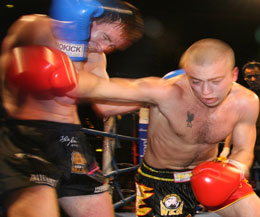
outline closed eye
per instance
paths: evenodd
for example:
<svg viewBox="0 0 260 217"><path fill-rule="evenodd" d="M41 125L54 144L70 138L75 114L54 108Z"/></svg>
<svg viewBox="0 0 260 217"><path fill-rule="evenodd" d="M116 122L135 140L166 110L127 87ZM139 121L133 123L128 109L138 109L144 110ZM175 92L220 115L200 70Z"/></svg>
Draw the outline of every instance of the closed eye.
<svg viewBox="0 0 260 217"><path fill-rule="evenodd" d="M196 84L194 85L199 84L202 82L198 80L192 80L192 84Z"/></svg>
<svg viewBox="0 0 260 217"><path fill-rule="evenodd" d="M111 40L109 36L105 33L103 35L103 40L105 40L111 42Z"/></svg>
<svg viewBox="0 0 260 217"><path fill-rule="evenodd" d="M222 81L220 80L215 80L211 82L214 84L218 84Z"/></svg>

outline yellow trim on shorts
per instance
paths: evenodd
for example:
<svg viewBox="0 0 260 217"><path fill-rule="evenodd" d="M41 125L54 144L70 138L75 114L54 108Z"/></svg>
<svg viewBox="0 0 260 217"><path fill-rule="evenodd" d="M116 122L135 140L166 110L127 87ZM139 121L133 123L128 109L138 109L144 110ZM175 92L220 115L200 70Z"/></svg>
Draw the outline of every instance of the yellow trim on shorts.
<svg viewBox="0 0 260 217"><path fill-rule="evenodd" d="M142 168L138 168L138 173L139 173L144 176L152 179L163 181L174 181L174 178L170 179L171 178L164 178L153 176L145 173L140 169Z"/></svg>
<svg viewBox="0 0 260 217"><path fill-rule="evenodd" d="M223 209L228 207L241 200L253 194L255 194L255 192L252 192L240 198L225 206L219 209L212 211L209 212L214 212L221 211Z"/></svg>

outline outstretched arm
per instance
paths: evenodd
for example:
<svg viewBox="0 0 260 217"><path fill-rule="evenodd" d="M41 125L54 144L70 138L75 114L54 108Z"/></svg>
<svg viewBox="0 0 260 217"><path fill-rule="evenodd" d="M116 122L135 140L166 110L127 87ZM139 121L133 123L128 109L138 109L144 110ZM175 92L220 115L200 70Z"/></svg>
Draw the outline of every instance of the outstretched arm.
<svg viewBox="0 0 260 217"><path fill-rule="evenodd" d="M97 100L103 100L119 102L143 102L153 104L159 104L166 97L168 97L172 94L177 94L176 87L165 80L158 77L149 77L138 79L110 78L109 80L101 79L93 74L85 71L84 73L79 72L79 83L76 88L68 93L69 97L87 98Z"/></svg>
<svg viewBox="0 0 260 217"><path fill-rule="evenodd" d="M139 109L141 105L142 104L136 103L118 103L104 102L106 101L100 102L94 101L92 105L92 106L97 114L104 117L107 117L119 114L122 114L135 111ZM90 72L106 80L109 80L109 76L106 70L107 63L105 54L103 53L88 53L87 56L87 62L85 62L83 67L85 72L86 71Z"/></svg>

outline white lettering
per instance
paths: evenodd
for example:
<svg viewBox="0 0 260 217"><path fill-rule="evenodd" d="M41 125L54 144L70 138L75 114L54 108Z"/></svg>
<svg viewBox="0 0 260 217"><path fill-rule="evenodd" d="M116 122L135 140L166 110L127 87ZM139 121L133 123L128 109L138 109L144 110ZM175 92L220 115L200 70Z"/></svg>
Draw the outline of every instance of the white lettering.
<svg viewBox="0 0 260 217"><path fill-rule="evenodd" d="M99 193L104 192L108 190L108 186L107 185L103 185L101 186L95 187L94 193Z"/></svg>
<svg viewBox="0 0 260 217"><path fill-rule="evenodd" d="M53 179L46 176L42 174L32 174L30 178L30 181L33 182L40 184L47 184L53 187L57 187L56 186L58 182L58 180Z"/></svg>
<svg viewBox="0 0 260 217"><path fill-rule="evenodd" d="M85 45L83 44L73 44L67 43L63 41L57 41L57 45L58 49L59 49L68 55L68 56L73 57L84 57L85 55Z"/></svg>

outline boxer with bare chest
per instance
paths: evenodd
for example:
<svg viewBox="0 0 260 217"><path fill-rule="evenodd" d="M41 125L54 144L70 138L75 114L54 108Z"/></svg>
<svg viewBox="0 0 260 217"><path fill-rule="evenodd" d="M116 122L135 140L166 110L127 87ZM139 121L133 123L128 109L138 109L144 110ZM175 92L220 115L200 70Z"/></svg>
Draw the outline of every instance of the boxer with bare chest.
<svg viewBox="0 0 260 217"><path fill-rule="evenodd" d="M259 108L257 95L250 90L237 83L238 70L235 66L235 58L232 48L222 41L214 39L205 39L196 42L186 50L180 61L180 67L185 70L186 74L175 77L173 83L153 77L134 80L115 78L110 79L110 83L97 81L94 77L91 81L93 88L90 92L79 89L71 92L72 96L76 94L86 97L105 98L122 102L144 102L150 104L150 112L148 132L148 143L143 162L136 177L137 193L136 201L137 216L190 216L195 214L195 208L198 203L191 187L190 181L193 169L203 162L210 161L217 157L218 144L232 133L233 137L233 149L229 159L242 165L241 173L246 174L252 164L254 147L256 135L256 124ZM216 210L223 216L260 216L260 201L251 186L247 184L247 180L243 178L239 182L239 188L233 186L231 196L216 207L207 207L212 210ZM174 205L168 206L167 200L178 201ZM208 195L209 200L214 200L214 195ZM215 186L216 191L220 190L223 186Z"/></svg>

